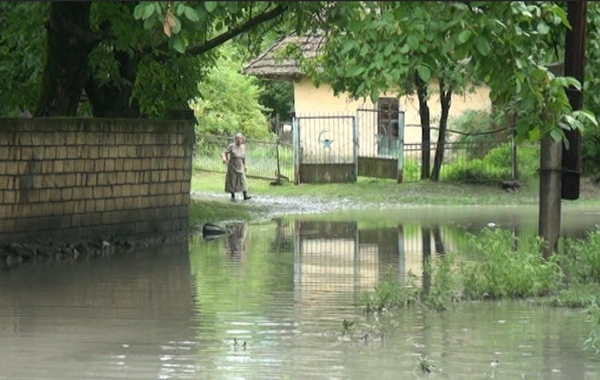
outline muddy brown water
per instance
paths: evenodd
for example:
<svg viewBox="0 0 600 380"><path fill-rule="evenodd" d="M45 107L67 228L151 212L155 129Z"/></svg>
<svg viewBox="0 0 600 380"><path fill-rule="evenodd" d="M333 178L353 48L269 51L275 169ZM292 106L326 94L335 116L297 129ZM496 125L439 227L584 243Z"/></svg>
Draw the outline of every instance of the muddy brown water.
<svg viewBox="0 0 600 380"><path fill-rule="evenodd" d="M600 379L600 356L582 347L592 327L582 311L528 306L518 302L484 302L459 304L443 314L419 309L398 310L377 320L364 314L362 296L388 272L402 279L409 270L419 274L422 269L422 251L460 251L466 232L476 233L487 226L512 229L523 236L536 232L535 208L432 208L401 211L352 211L317 217L302 216L251 223L230 223L230 234L209 242L194 235L188 244L76 263L27 265L0 274L0 379L410 379L427 377L449 379ZM577 210L564 212L565 235L579 236L600 222L600 210ZM420 372L419 361L423 356L434 366L430 375ZM352 333L343 335L343 320L353 323Z"/></svg>

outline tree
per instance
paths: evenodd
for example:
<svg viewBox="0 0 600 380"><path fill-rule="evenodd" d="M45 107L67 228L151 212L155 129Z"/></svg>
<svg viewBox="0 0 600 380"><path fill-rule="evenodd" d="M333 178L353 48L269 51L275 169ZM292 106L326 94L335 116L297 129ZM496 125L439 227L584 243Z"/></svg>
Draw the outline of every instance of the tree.
<svg viewBox="0 0 600 380"><path fill-rule="evenodd" d="M217 47L223 43L246 33L254 33L258 40L263 29L272 27L281 18L298 18L298 25L302 27L307 10L294 3L248 2L209 2L132 2L52 3L35 7L32 3L18 6L28 7L34 17L12 18L16 13L7 6L1 6L11 17L1 17L11 22L6 28L14 30L40 30L39 19L46 16L47 39L46 52L37 48L32 52L27 41L17 41L36 60L43 59L45 65L41 75L30 81L41 86L36 115L41 116L74 115L84 87L95 117L131 117L163 115L168 108L183 107L198 94L197 83L214 63ZM2 39L15 42L19 35L5 38L3 33ZM19 82L12 82L5 87L19 87ZM0 43L0 49L6 50L8 45Z"/></svg>
<svg viewBox="0 0 600 380"><path fill-rule="evenodd" d="M381 3L375 2L353 3L339 2L328 8L322 22L314 27L326 31L327 39L324 50L316 60L303 60L303 68L319 81L329 83L336 92L348 91L355 99L369 96L375 102L381 93L395 91L401 95L409 90L410 79L428 81L433 75L443 81L441 99L454 89L455 84L469 83L459 76L467 73L490 87L490 96L493 103L502 105L506 114L518 116L517 135L519 141L527 139L534 140L548 134L555 140L564 139L564 131L572 128L581 129L585 120L593 121L588 113L577 111L573 112L566 96L565 89L572 85L579 86L577 80L553 75L546 67L548 52L553 51L547 40L552 30L564 31L568 24L564 9L553 3L493 2ZM427 95L421 85L420 102L423 106ZM436 154L437 165L441 164L442 154ZM432 174L436 179L439 174L439 167Z"/></svg>
<svg viewBox="0 0 600 380"><path fill-rule="evenodd" d="M14 3L0 2L0 55L1 59L0 70L0 114L13 116L27 110L33 111L38 98L39 81L43 68L43 63L45 59L45 41L44 18L49 9L49 2L30 2Z"/></svg>
<svg viewBox="0 0 600 380"><path fill-rule="evenodd" d="M462 27L457 17L458 10L453 7L446 7L436 3L410 3L383 2L379 3L367 3L365 8L349 12L355 19L346 16L341 19L343 26L328 31L326 48L320 60L311 65L309 60L304 62L313 67L308 69L317 80L332 83L334 92L348 91L355 98L370 95L374 103L382 92L396 92L397 96L417 94L422 128L422 166L421 178L430 178L430 107L428 102L432 92L439 92L441 113L437 146L431 179L438 180L444 152L447 126L452 94L465 92L474 81L462 63L454 55L454 49L446 49L445 43L451 36L460 32ZM437 83L437 88L429 86L432 81Z"/></svg>
<svg viewBox="0 0 600 380"><path fill-rule="evenodd" d="M257 83L257 79L240 73L242 58L239 46L228 43L221 47L221 54L215 65L207 74L205 79L198 84L200 96L190 103L197 116L197 133L202 134L207 133L232 137L236 132L242 132L247 138L266 139L270 136L267 117L268 110L259 103L261 89Z"/></svg>

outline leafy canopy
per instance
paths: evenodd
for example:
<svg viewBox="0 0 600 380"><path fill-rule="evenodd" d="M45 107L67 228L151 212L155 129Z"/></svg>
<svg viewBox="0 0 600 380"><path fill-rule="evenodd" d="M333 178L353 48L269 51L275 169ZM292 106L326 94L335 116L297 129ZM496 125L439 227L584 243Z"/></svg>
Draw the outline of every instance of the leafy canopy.
<svg viewBox="0 0 600 380"><path fill-rule="evenodd" d="M506 114L518 116L517 134L521 140L533 140L547 134L556 140L563 139L565 129L583 129L584 123L597 123L589 112L572 110L564 90L570 86L581 87L577 80L552 74L546 67L551 58L549 53L554 51L551 36L563 33L569 27L565 10L551 2L418 2L336 2L327 8L322 22L314 24L313 31L320 31L326 35L325 45L316 59L300 58L298 50L289 49L286 53L300 59L303 70L317 81L330 84L335 92L347 91L355 98L370 96L375 101L381 93L389 91L406 92L406 81L415 70L421 79L428 80L435 76L446 77L450 73L464 75L489 85L492 103L502 105Z"/></svg>

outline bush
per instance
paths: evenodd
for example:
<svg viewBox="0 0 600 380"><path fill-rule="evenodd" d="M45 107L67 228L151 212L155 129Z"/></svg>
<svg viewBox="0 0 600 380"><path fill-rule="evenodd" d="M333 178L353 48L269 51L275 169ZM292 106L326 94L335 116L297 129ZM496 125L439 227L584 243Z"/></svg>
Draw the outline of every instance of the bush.
<svg viewBox="0 0 600 380"><path fill-rule="evenodd" d="M465 133L458 136L455 142L468 145L467 152L468 159L481 158L488 152L488 150L496 145L501 141L506 139L506 134L478 134L484 132L488 132L494 129L495 123L495 118L490 112L483 110L467 110L449 122L449 129L456 130Z"/></svg>
<svg viewBox="0 0 600 380"><path fill-rule="evenodd" d="M412 159L408 160L403 161L403 179L405 180L412 181L420 179L420 164L421 163L416 160Z"/></svg>
<svg viewBox="0 0 600 380"><path fill-rule="evenodd" d="M443 170L443 177L445 180L469 183L491 183L506 180L511 177L511 148L509 143L504 143L492 149L481 159L464 160L459 162L446 165ZM523 145L518 148L517 157L517 166L520 179L525 180L536 178L538 176L539 158L539 146L532 146Z"/></svg>

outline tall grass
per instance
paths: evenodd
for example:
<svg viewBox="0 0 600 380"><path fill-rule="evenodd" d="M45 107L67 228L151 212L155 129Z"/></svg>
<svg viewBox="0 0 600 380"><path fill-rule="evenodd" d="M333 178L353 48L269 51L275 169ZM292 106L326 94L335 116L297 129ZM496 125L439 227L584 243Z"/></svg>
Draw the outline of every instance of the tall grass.
<svg viewBox="0 0 600 380"><path fill-rule="evenodd" d="M465 299L485 299L518 298L544 296L555 290L563 275L556 256L546 260L541 256L542 240L533 236L523 250L513 251L513 242L516 238L511 231L499 229L485 229L480 236L470 236L469 246L479 258L473 262L461 262L459 275L462 279Z"/></svg>
<svg viewBox="0 0 600 380"><path fill-rule="evenodd" d="M460 300L511 299L552 296L553 304L564 306L591 307L597 300L596 292L600 287L600 229L590 232L585 240L568 240L565 244L565 253L554 255L547 260L541 256L542 240L533 236L518 243L519 250L515 250L513 242L516 238L511 231L485 228L478 236L469 233L466 248L473 259L458 262L463 255L448 252L435 265L429 260L425 266L425 272L429 279L428 289L421 289L418 299L423 304L437 310L444 310L449 303ZM376 288L371 298L380 307L406 306L411 303L392 301L398 298L388 285Z"/></svg>

